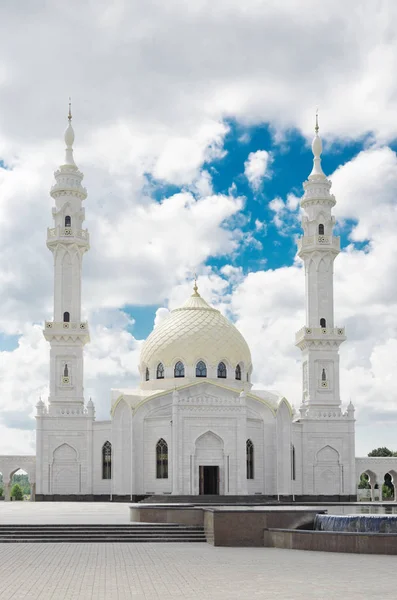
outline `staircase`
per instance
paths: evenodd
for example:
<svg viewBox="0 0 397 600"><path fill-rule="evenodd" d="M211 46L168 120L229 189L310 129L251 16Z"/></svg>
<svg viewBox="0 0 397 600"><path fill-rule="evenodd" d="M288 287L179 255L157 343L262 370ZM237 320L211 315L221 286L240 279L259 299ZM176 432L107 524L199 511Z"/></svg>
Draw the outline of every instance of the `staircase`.
<svg viewBox="0 0 397 600"><path fill-rule="evenodd" d="M136 543L149 542L153 543L164 542L205 542L206 540L203 527L174 524L134 523L122 525L92 525L77 524L73 525L0 525L0 543L106 543L125 542Z"/></svg>

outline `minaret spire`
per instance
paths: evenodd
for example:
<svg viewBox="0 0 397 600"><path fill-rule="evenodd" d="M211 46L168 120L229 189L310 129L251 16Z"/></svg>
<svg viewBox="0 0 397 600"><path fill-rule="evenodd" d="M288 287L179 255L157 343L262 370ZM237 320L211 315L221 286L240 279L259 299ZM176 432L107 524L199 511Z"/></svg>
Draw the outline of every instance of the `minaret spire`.
<svg viewBox="0 0 397 600"><path fill-rule="evenodd" d="M316 113L315 136L312 142L313 162L313 168L311 173L309 177L309 180L327 179L322 169L321 163L322 145L322 141L319 135L318 110L317 109Z"/></svg>
<svg viewBox="0 0 397 600"><path fill-rule="evenodd" d="M66 144L65 155L65 164L77 168L73 156L73 145L75 137L74 131L72 125L71 100L69 97L68 125L65 131L64 138Z"/></svg>

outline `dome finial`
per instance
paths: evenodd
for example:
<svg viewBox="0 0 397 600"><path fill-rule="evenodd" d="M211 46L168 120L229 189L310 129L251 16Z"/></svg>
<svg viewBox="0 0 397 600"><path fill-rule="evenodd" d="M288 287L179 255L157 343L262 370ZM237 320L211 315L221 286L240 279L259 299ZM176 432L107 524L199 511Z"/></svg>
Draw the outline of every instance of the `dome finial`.
<svg viewBox="0 0 397 600"><path fill-rule="evenodd" d="M319 131L318 116L318 108L317 106L316 113L316 120L315 129L315 133L317 136Z"/></svg>
<svg viewBox="0 0 397 600"><path fill-rule="evenodd" d="M197 274L195 272L194 275L194 284L193 288L194 292L192 296L200 296L199 292L198 294L197 278Z"/></svg>
<svg viewBox="0 0 397 600"><path fill-rule="evenodd" d="M68 119L69 123L70 123L72 119L71 106L71 97L69 97L69 104Z"/></svg>

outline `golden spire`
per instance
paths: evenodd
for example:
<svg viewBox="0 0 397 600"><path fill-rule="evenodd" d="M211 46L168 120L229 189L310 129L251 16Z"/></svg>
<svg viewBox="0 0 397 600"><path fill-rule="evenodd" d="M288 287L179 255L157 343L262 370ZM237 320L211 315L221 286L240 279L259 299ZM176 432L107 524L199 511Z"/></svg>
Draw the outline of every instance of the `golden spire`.
<svg viewBox="0 0 397 600"><path fill-rule="evenodd" d="M71 97L69 97L69 104L68 119L69 123L70 123L72 119L71 106Z"/></svg>
<svg viewBox="0 0 397 600"><path fill-rule="evenodd" d="M316 110L316 119L315 132L317 136L319 131L318 116L318 107Z"/></svg>

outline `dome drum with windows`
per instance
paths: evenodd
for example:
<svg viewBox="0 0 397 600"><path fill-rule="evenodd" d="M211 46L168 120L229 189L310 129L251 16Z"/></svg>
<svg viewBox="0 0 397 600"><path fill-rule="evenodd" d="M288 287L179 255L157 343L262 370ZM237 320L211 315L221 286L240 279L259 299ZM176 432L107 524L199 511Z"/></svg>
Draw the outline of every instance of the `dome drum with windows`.
<svg viewBox="0 0 397 600"><path fill-rule="evenodd" d="M205 378L213 380L228 386L241 388L251 384L252 362L249 348L244 338L234 325L217 310L210 306L200 295L195 284L193 294L182 307L172 310L169 316L157 325L142 346L140 364L141 384L143 388L154 389L164 389L199 381Z"/></svg>

